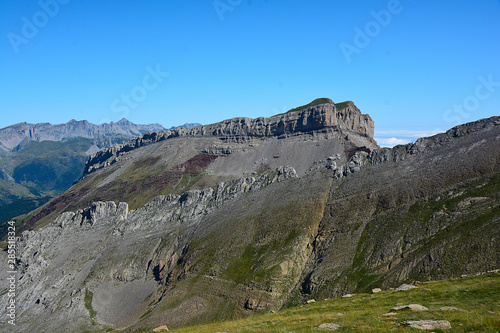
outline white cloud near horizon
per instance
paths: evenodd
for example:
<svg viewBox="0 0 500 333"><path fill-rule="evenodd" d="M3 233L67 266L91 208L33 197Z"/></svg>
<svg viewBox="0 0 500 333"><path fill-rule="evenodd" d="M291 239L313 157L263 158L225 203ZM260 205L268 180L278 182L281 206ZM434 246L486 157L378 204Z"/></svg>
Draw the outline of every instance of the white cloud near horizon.
<svg viewBox="0 0 500 333"><path fill-rule="evenodd" d="M378 144L379 146L384 147L391 148L397 145L403 145L414 141L410 138L398 138L392 137L390 138L374 138Z"/></svg>
<svg viewBox="0 0 500 333"><path fill-rule="evenodd" d="M436 134L445 132L445 131L437 129L433 130L418 130L414 131L410 130L397 130L375 131L375 135L378 137L397 137L414 138L418 138L432 136Z"/></svg>
<svg viewBox="0 0 500 333"><path fill-rule="evenodd" d="M381 147L391 148L397 145L403 145L414 141L419 138L432 136L439 133L443 133L444 131L437 129L433 130L389 130L375 131L375 138L374 138Z"/></svg>

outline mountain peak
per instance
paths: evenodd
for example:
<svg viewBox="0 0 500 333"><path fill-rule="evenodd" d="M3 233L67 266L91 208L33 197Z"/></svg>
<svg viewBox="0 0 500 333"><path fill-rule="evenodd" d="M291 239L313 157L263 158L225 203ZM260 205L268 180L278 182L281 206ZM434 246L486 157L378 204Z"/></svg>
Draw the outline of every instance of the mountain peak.
<svg viewBox="0 0 500 333"><path fill-rule="evenodd" d="M119 120L116 124L123 125L130 125L133 123L125 118L123 118Z"/></svg>
<svg viewBox="0 0 500 333"><path fill-rule="evenodd" d="M331 99L327 98L318 98L305 105L300 106L289 110L287 113L289 112L293 112L300 111L313 106L324 104L335 104Z"/></svg>

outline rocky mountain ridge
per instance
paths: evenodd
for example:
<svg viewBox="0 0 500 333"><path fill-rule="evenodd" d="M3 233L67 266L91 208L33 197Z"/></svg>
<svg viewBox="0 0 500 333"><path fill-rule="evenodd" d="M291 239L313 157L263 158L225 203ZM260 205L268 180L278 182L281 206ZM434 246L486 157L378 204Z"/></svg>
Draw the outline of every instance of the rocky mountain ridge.
<svg viewBox="0 0 500 333"><path fill-rule="evenodd" d="M313 105L306 108L267 118L260 117L255 119L245 118L234 118L213 124L188 128L181 127L165 131L150 133L127 142L121 145L116 145L93 154L89 159L86 166L85 175L103 166L110 165L122 154L145 145L177 137L205 137L209 136L216 137L225 142L245 142L255 138L260 139L274 137L282 139L307 133L333 133L346 134L350 133L360 135L369 142L372 147L378 147L373 139L374 127L374 122L369 116L364 114L351 102L338 103L343 108L337 108L335 103L330 100L325 103Z"/></svg>
<svg viewBox="0 0 500 333"><path fill-rule="evenodd" d="M150 133L120 145L116 145L92 155L87 162L85 176L72 188L26 218L23 230L47 223L64 209L81 209L96 201L116 200L128 202L132 209L139 208L157 195L178 194L191 188L215 187L219 182L260 174L265 171L282 166L292 166L301 176L317 162L333 156L340 162L350 157L359 149L370 151L378 147L372 137L373 123L370 117L361 113L352 102L338 103L343 107L338 109L334 102L321 100L317 104L270 118L237 118L209 125Z"/></svg>
<svg viewBox="0 0 500 333"><path fill-rule="evenodd" d="M119 154L113 163L96 168L66 193L36 213L47 226L22 233L19 244L20 302L18 330L42 329L57 332L100 331L110 327L132 332L166 324L170 327L244 316L257 311L268 311L302 303L311 298L328 298L378 287L392 287L414 280L438 279L486 271L500 266L499 250L500 210L500 116L455 127L445 133L391 149L378 149L359 131L327 127L304 132L283 133L284 137L214 136L181 136L141 144ZM137 196L148 198L146 203L137 205Z"/></svg>
<svg viewBox="0 0 500 333"><path fill-rule="evenodd" d="M117 122L104 123L98 125L90 123L85 120L78 121L73 119L66 123L53 125L49 123L42 123L32 124L24 122L13 125L0 129L0 151L9 152L23 142L28 141L66 141L75 138L84 138L93 139L103 137L121 136L129 138L142 135L149 132L162 130L165 128L159 124L139 125L132 123L124 118Z"/></svg>

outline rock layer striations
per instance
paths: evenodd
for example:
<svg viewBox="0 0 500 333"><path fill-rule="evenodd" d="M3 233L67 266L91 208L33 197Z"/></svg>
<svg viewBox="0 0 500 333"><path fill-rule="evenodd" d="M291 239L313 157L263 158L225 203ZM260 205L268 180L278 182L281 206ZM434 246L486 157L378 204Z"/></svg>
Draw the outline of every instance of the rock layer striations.
<svg viewBox="0 0 500 333"><path fill-rule="evenodd" d="M177 137L216 137L225 142L244 142L254 139L262 139L274 137L282 139L305 134L322 133L335 133L340 136L345 135L357 136L361 138L353 138L353 143L367 145L372 148L377 146L373 139L374 127L374 122L368 115L364 114L351 102L340 103L340 108L334 103L330 101L323 104L308 107L297 111L293 111L267 118L234 118L213 124L191 128L178 128L160 132L150 133L121 145L117 145L100 151L91 156L87 163L85 173L87 174L103 166L109 165L115 161L117 157L126 152L149 144Z"/></svg>

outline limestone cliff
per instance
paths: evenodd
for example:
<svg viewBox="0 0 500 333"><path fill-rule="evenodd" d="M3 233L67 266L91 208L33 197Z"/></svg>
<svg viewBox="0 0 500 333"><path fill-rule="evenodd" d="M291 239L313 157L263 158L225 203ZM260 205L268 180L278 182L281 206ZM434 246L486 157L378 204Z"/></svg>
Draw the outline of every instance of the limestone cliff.
<svg viewBox="0 0 500 333"><path fill-rule="evenodd" d="M325 103L312 106L296 111L292 110L286 113L268 118L261 117L256 119L244 118L234 118L213 124L191 128L178 128L165 131L150 133L121 145L116 145L110 148L102 150L92 155L86 164L85 175L104 166L108 166L116 161L117 157L124 153L145 145L177 137L198 137L213 136L227 142L243 142L258 138L265 138L276 137L281 139L306 133L337 133L341 135L361 136L363 139L351 140L354 145L365 145L371 148L377 147L373 139L374 129L374 122L368 115L362 114L358 108L351 102L339 103L340 107L331 101Z"/></svg>

